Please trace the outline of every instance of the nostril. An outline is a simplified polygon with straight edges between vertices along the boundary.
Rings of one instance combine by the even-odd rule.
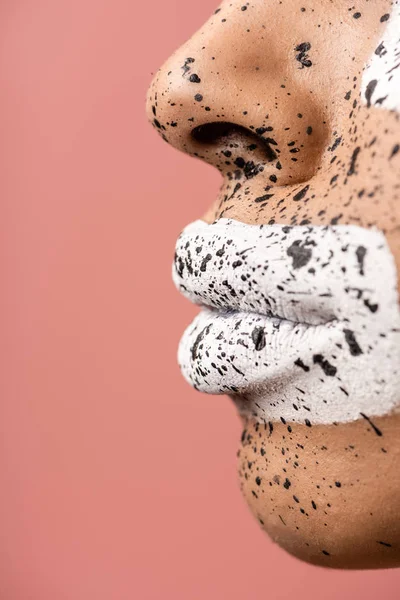
[[[230,122],[213,122],[198,126],[192,130],[191,135],[194,140],[200,144],[231,147],[236,144],[242,146],[246,143],[248,150],[254,150],[259,148],[269,162],[273,161],[277,159],[277,154],[271,145],[277,145],[275,140],[271,138],[264,138],[263,136],[244,127]]]
[[[228,122],[214,122],[198,126],[192,130],[192,135],[195,140],[201,143],[210,144],[217,143],[228,137],[238,133],[241,128],[246,132],[245,128],[238,126]]]

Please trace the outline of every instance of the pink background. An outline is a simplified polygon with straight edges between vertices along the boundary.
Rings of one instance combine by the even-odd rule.
[[[2,336],[0,438],[0,597],[5,600],[264,599],[348,600],[385,598],[398,599],[399,571],[359,573],[329,572],[302,564],[272,545],[249,515],[238,490],[234,463],[240,425],[227,399],[199,396],[184,383],[175,363],[179,335],[196,311],[175,292],[169,276],[175,238],[183,226],[200,215],[218,189],[219,177],[210,168],[181,155],[162,143],[146,122],[143,99],[153,71],[202,23],[215,7],[214,0],[162,0],[142,2],[135,0],[3,0],[0,9],[0,168],[3,283],[1,297]]]

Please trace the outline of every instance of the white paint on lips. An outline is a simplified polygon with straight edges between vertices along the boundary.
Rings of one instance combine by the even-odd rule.
[[[211,393],[227,393],[233,396],[241,413],[263,421],[280,419],[305,423],[329,423],[355,420],[362,415],[385,415],[399,405],[400,329],[396,267],[382,232],[351,226],[326,227],[267,225],[247,225],[230,219],[221,219],[212,225],[197,221],[185,229],[177,242],[173,276],[178,289],[193,302],[207,306],[184,334],[179,351],[179,362],[185,378],[197,389]]]

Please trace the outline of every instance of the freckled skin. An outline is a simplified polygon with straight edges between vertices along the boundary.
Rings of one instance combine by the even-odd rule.
[[[388,0],[348,2],[344,0],[259,0],[247,2],[225,1],[207,23],[169,59],[156,76],[148,93],[148,116],[161,137],[173,146],[218,168],[223,177],[221,190],[203,218],[208,222],[223,217],[251,224],[314,225],[341,225],[352,224],[367,228],[376,227],[384,232],[400,273],[400,112],[386,110],[377,93],[381,83],[362,89],[362,79],[366,64],[375,51],[382,52],[380,42],[395,2]],[[313,564],[344,568],[376,568],[400,566],[400,528],[398,524],[400,475],[398,467],[400,416],[394,414],[369,420],[363,417],[355,421],[336,425],[302,425],[275,420],[268,425],[247,421],[238,461],[241,488],[254,514],[274,541],[294,555]],[[355,345],[350,336],[346,342]]]
[[[309,427],[297,424],[273,423],[273,429],[252,421],[245,421],[241,447],[238,453],[238,466],[241,489],[254,515],[274,541],[299,558],[315,564],[338,568],[366,568],[397,567],[400,538],[398,478],[392,476],[400,457],[400,446],[392,442],[398,435],[400,420],[400,415],[373,419],[373,424],[382,435],[378,435],[368,421],[362,420],[347,424]]]

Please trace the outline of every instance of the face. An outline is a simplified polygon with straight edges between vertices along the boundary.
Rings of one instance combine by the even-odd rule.
[[[201,219],[185,229],[177,243],[173,277],[180,291],[203,309],[184,335],[178,353],[183,375],[199,391],[230,395],[243,419],[243,433],[237,459],[242,491],[254,515],[273,540],[295,556],[315,564],[345,568],[372,568],[400,566],[400,471],[400,415],[400,313],[397,293],[400,251],[400,2],[387,0],[348,2],[344,0],[256,0],[248,2],[224,1],[203,28],[178,50],[157,74],[148,94],[148,114],[155,128],[167,143],[218,168],[223,178],[220,192]]]

